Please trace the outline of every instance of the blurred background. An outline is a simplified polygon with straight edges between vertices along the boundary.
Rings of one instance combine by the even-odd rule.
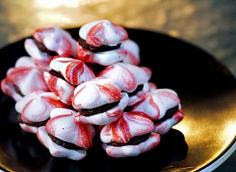
[[[92,20],[101,19],[108,19],[123,26],[133,28],[141,28],[165,33],[192,43],[200,47],[211,54],[217,59],[226,65],[236,77],[236,1],[234,0],[146,0],[0,0],[0,47],[6,45],[31,34],[35,28],[50,25],[55,25],[67,28],[77,27]],[[222,165],[215,171],[236,171],[236,152]]]

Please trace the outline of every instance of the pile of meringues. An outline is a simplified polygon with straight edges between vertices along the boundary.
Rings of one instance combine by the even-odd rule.
[[[14,67],[9,69],[6,76],[1,82],[1,88],[4,93],[12,97],[16,102],[15,108],[19,114],[18,121],[20,126],[24,131],[34,133],[42,144],[49,149],[50,153],[56,157],[65,157],[75,160],[79,160],[85,157],[88,151],[93,145],[93,139],[96,134],[100,134],[101,145],[109,156],[116,157],[136,156],[157,147],[161,140],[161,136],[169,131],[171,127],[179,122],[183,119],[183,114],[178,96],[173,90],[157,88],[154,83],[149,82],[152,72],[148,67],[138,66],[140,62],[139,51],[138,45],[133,41],[129,39],[125,29],[107,20],[99,20],[83,25],[78,32],[79,38],[76,40],[66,31],[56,27],[49,27],[35,30],[32,38],[25,40],[25,48],[30,57],[25,56],[18,59]],[[99,72],[96,68],[100,68]]]

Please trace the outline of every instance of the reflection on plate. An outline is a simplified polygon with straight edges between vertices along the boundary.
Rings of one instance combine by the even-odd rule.
[[[153,71],[152,81],[156,83],[159,88],[167,87],[175,90],[179,93],[180,97],[183,102],[183,109],[185,113],[185,119],[162,138],[160,146],[154,150],[141,156],[137,157],[121,159],[115,159],[107,157],[101,147],[97,146],[92,149],[84,160],[78,162],[65,159],[59,159],[51,157],[47,149],[43,147],[33,135],[22,132],[16,122],[17,114],[14,109],[14,101],[0,92],[0,164],[3,169],[11,171],[85,171],[120,171],[130,169],[141,172],[144,167],[146,171],[155,170],[170,171],[174,170],[185,171],[192,171],[209,168],[213,169],[222,162],[227,155],[232,151],[235,140],[236,112],[236,82],[234,78],[224,66],[219,63],[211,56],[205,52],[189,44],[162,34],[140,30],[128,29],[130,38],[135,40],[140,45],[141,51],[142,65],[151,67]],[[0,65],[0,78],[4,77],[7,69],[13,65],[18,57],[26,54],[23,47],[23,39],[0,50],[0,54],[2,62]],[[73,36],[77,38],[78,29],[69,29]]]

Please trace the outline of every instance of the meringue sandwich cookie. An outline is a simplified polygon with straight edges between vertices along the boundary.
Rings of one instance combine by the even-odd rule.
[[[47,91],[48,89],[43,77],[43,73],[33,62],[31,58],[26,57],[22,57],[17,60],[15,67],[11,68],[7,71],[7,76],[1,82],[1,88],[4,93],[11,97],[16,101],[17,101],[21,100],[24,96],[29,94],[33,92],[34,91],[42,90],[43,91]]]
[[[121,27],[107,20],[97,20],[84,25],[80,28],[79,33],[80,38],[86,41],[87,44],[94,47],[101,47],[102,45],[109,46],[115,46],[128,39],[128,35],[126,31]]]
[[[91,80],[95,78],[95,76],[93,72],[90,68],[86,66],[86,64],[80,60],[76,59],[69,58],[63,57],[53,59],[50,63],[50,68],[56,72],[59,72],[63,77],[66,81],[73,85],[78,85],[83,82]]]
[[[51,119],[47,123],[45,127],[40,127],[37,132],[37,136],[40,141],[44,146],[48,148],[51,154],[56,157],[65,157],[74,160],[79,160],[83,159],[86,155],[88,149],[92,147],[93,143],[93,139],[95,135],[95,131],[92,125],[75,122],[75,118],[76,112],[70,109],[56,108],[51,111]]]
[[[47,28],[42,28],[38,29],[34,32],[33,37],[35,39],[26,39],[25,44],[25,48],[28,53],[29,54],[37,61],[40,63],[44,63],[48,65],[49,61],[50,61],[51,57],[59,55],[60,56],[71,56],[75,57],[77,53],[77,44],[75,40],[71,37],[71,35],[64,30],[56,27],[49,27]]]
[[[108,66],[114,64],[114,63],[123,62],[132,64],[137,65],[140,63],[139,50],[139,49],[138,45],[134,42],[130,40],[129,40],[122,42],[120,46],[115,46],[111,48],[103,48],[104,51],[94,51],[88,50],[88,48],[81,43],[80,42],[82,41],[79,41],[78,50],[78,58],[88,63],[92,63],[97,64],[104,66]]]
[[[151,71],[149,68],[145,67],[141,67],[130,64],[122,63],[116,63],[116,64],[106,67],[101,73],[100,71],[99,77],[107,78],[111,80],[123,91],[128,93],[130,98],[129,105],[129,106],[134,104],[141,100],[140,98],[142,97],[141,95],[149,90],[149,86],[148,82],[151,77]],[[137,93],[141,93],[138,96]]]
[[[103,147],[109,156],[118,158],[119,157],[136,156],[143,153],[148,151],[156,147],[160,142],[160,135],[153,132],[154,128],[153,122],[149,119],[147,115],[141,112],[136,112],[124,112],[124,115],[118,120],[103,127],[100,134],[101,141],[104,142]]]
[[[78,41],[78,58],[86,62],[90,63],[94,63],[106,66],[122,61],[124,61],[128,63],[139,64],[140,59],[139,56],[139,49],[138,45],[134,42],[128,39],[128,35],[124,28],[114,24],[107,20],[99,20],[83,25],[78,33],[80,37]]]
[[[182,120],[183,118],[183,113],[181,109],[180,99],[175,91],[168,89],[156,89],[147,93],[144,99],[140,102],[134,105],[132,109],[134,111],[138,111],[146,113],[154,122],[156,126],[155,127],[155,132],[162,134],[164,134],[170,130],[172,126],[176,124]]]
[[[30,94],[26,96],[21,100],[16,103],[15,108],[18,113],[20,113],[18,121],[22,129],[27,132],[36,133],[38,128],[39,127],[44,126],[48,120],[49,119],[51,110],[57,107],[66,107],[68,106],[63,103],[62,103],[54,93],[50,92],[37,91]]]
[[[78,85],[83,82],[90,80],[91,80],[96,77],[95,76],[92,70],[87,67],[82,61],[70,58],[59,57],[54,59],[50,62],[50,68],[53,69],[48,72],[44,72],[44,78],[47,84],[49,89],[53,92],[65,103],[71,105],[75,87],[75,85]]]
[[[76,87],[74,94],[73,100],[72,104],[75,109],[79,111],[78,116],[77,114],[76,120],[81,122],[86,123],[98,125],[105,125],[116,120],[121,117],[123,113],[123,109],[127,106],[129,97],[126,93],[122,93],[120,89],[109,80],[101,78],[96,78],[96,79],[83,83]]]
[[[111,79],[122,91],[128,92],[126,93],[131,93],[135,91],[139,85],[142,85],[148,82],[151,77],[151,73],[152,74],[150,69],[146,67],[141,67],[130,64],[124,63],[118,63],[114,64],[105,68],[104,70],[100,72],[99,77]]]

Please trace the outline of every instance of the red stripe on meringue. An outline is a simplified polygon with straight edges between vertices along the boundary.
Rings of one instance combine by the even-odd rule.
[[[57,86],[57,82],[58,78],[56,76],[50,75],[47,82],[48,88],[58,96],[61,95],[58,93]]]
[[[115,117],[122,116],[123,112],[123,111],[119,109],[119,110],[116,111],[111,113],[107,112],[106,111],[107,115],[107,116],[111,117]]]
[[[41,97],[46,100],[49,104],[59,108],[67,107],[68,105],[65,104],[59,100],[53,99],[54,98],[45,97]]]
[[[122,79],[125,85],[125,88],[129,90],[135,90],[135,89],[137,85],[135,76],[126,68],[123,68],[124,71],[122,73]]]
[[[121,118],[118,122],[118,126],[122,132],[122,133],[124,137],[124,138],[123,142],[126,143],[130,140],[132,136],[131,135],[129,131],[129,127],[127,123],[124,119],[125,118]]]
[[[7,75],[8,79],[9,79],[15,82],[19,79],[28,74],[28,72],[29,74],[31,70],[35,70],[33,68],[29,67],[19,67],[12,69]]]
[[[149,100],[150,106],[152,106],[156,111],[156,113],[155,118],[158,119],[160,118],[160,110],[158,106],[155,102],[153,98],[150,98]]]
[[[82,147],[86,149],[88,149],[92,147],[93,146],[93,142],[92,138],[94,138],[90,135],[92,135],[91,130],[90,130],[88,125],[80,123],[78,126],[80,131],[80,136],[77,138],[83,140],[80,142],[81,141],[77,141],[77,143],[81,143],[83,145],[79,145]]]
[[[102,42],[101,42],[99,37],[96,35],[101,34],[99,35],[103,34],[104,30],[104,25],[103,27],[102,23],[100,23],[96,25],[91,28],[88,33],[86,37],[86,41],[87,43],[96,47],[100,47],[102,44]]]
[[[72,45],[70,41],[64,38],[63,39],[62,41],[63,45],[63,49],[59,49],[58,52],[59,55],[64,56],[70,56],[72,53],[73,55],[72,50]]]
[[[128,53],[128,57],[127,57],[130,61],[132,64],[137,65],[141,62],[140,61],[139,58],[135,56],[132,52],[129,51]]]
[[[105,84],[101,85],[97,84],[99,88],[99,90],[101,90],[108,98],[109,96],[109,101],[113,102],[118,101],[120,100],[122,96],[121,97],[121,92],[119,88],[117,87],[115,87],[111,85]]]
[[[93,62],[92,56],[89,51],[82,48],[82,45],[81,47],[78,43],[77,46],[78,44],[77,49],[77,54],[78,58],[85,62],[91,62],[89,63]]]
[[[69,63],[66,69],[66,77],[69,82],[74,85],[78,85],[80,83],[79,79],[81,74],[84,72],[83,63],[77,62],[79,63]]]

